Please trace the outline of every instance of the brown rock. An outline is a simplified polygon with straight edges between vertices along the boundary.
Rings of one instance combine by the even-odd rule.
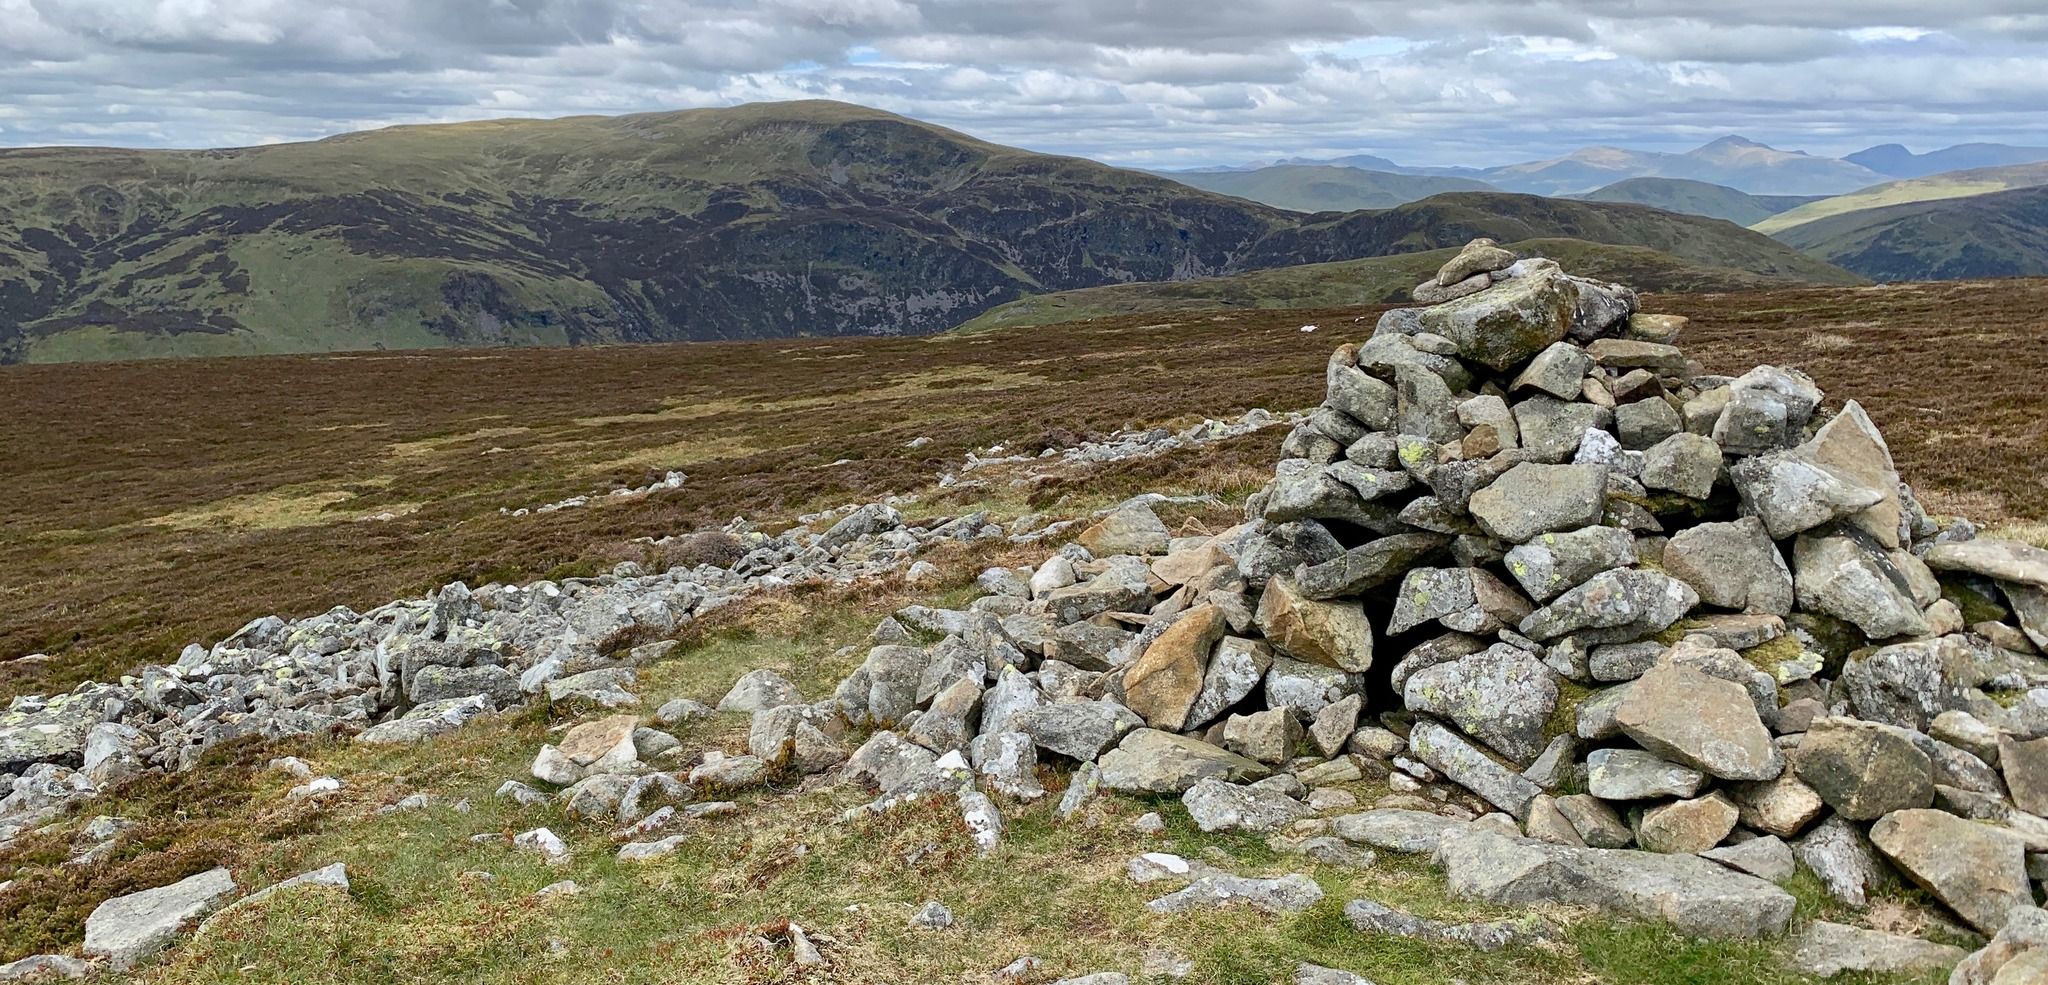
[[[1355,601],[1318,601],[1305,598],[1289,578],[1271,577],[1262,595],[1256,615],[1257,626],[1269,642],[1282,653],[1294,659],[1353,672],[1363,671],[1371,667],[1373,656],[1373,631],[1361,604]]]
[[[1704,797],[1667,803],[1644,811],[1636,828],[1636,839],[1644,850],[1669,854],[1696,854],[1717,846],[1733,830],[1738,818],[1738,809],[1725,795],[1717,791]]]
[[[575,726],[565,734],[558,747],[559,751],[578,766],[589,766],[631,743],[638,723],[637,716],[626,714],[607,717]]]
[[[1221,609],[1207,603],[1191,608],[1147,647],[1125,675],[1126,705],[1154,727],[1176,732],[1185,727],[1190,708],[1201,691],[1205,672],[1212,651],[1227,630]]]
[[[1908,809],[1886,815],[1872,827],[1870,835],[1874,845],[1917,884],[1929,891],[1980,931],[1991,935],[2004,926],[2013,908],[2033,905],[2034,901],[2025,863],[2023,838],[2007,830],[1932,809]]]

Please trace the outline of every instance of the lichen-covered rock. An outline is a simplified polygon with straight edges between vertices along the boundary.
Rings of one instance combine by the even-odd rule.
[[[1538,603],[1543,603],[1605,571],[1633,565],[1636,561],[1635,536],[1629,531],[1609,526],[1591,526],[1579,530],[1544,534],[1508,550],[1505,560],[1508,571],[1528,595]]]
[[[1697,593],[1687,584],[1657,572],[1634,569],[1621,569],[1600,573],[1524,618],[1519,627],[1522,634],[1543,642],[1574,634],[1588,644],[1631,642],[1660,632],[1678,621],[1698,603]]]
[[[1462,358],[1503,372],[1524,363],[1554,343],[1561,341],[1571,328],[1578,304],[1578,290],[1562,272],[1547,272],[1505,281],[1486,291],[1423,309],[1419,317],[1422,330],[1452,340]]]
[[[1703,603],[1714,607],[1783,616],[1791,612],[1794,600],[1793,575],[1762,522],[1753,516],[1730,522],[1700,524],[1674,534],[1666,544],[1660,562],[1664,571],[1694,588]]]
[[[1284,794],[1258,784],[1246,785],[1230,783],[1212,777],[1199,780],[1182,795],[1182,802],[1197,827],[1206,832],[1239,831],[1266,833],[1276,831],[1312,813],[1308,806]]]
[[[1705,499],[1709,497],[1722,472],[1722,449],[1708,437],[1690,433],[1680,433],[1667,438],[1645,450],[1640,480],[1647,489],[1673,492],[1695,499]]]
[[[1409,738],[1410,748],[1416,757],[1451,780],[1516,818],[1523,816],[1530,801],[1542,793],[1541,788],[1528,779],[1496,762],[1454,731],[1441,725],[1426,720],[1417,723]]]
[[[1933,763],[1903,729],[1851,718],[1826,718],[1811,725],[1792,760],[1797,776],[1840,815],[1853,820],[1872,820],[1896,811],[1930,806],[1935,795]]]
[[[1114,791],[1181,794],[1202,779],[1211,777],[1232,782],[1256,781],[1272,773],[1265,765],[1196,739],[1153,729],[1137,729],[1127,735],[1118,747],[1100,756],[1100,785]]]
[[[1466,732],[1523,766],[1543,751],[1547,742],[1544,731],[1557,705],[1559,691],[1555,674],[1531,653],[1506,644],[1498,644],[1482,652],[1424,669],[1406,678],[1403,701],[1408,709],[1448,718]]]

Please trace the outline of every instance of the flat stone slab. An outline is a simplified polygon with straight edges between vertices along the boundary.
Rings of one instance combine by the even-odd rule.
[[[1788,942],[1787,966],[1802,974],[1825,978],[1848,972],[1891,974],[1928,972],[1952,968],[1967,955],[1962,948],[1889,933],[1816,920]]]
[[[1544,844],[1475,828],[1443,839],[1436,853],[1453,894],[1500,904],[1552,903],[1590,907],[1612,915],[1662,922],[1689,936],[1753,938],[1783,934],[1794,912],[1795,897],[1767,881],[1736,872],[1697,856],[1657,854],[1630,850],[1574,848]]]
[[[215,868],[172,884],[104,901],[87,917],[83,953],[90,957],[104,957],[116,970],[125,970],[165,949],[188,924],[210,913],[236,890],[235,880],[227,868]]]

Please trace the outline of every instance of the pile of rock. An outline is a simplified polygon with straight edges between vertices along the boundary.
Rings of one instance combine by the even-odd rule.
[[[1274,480],[1248,503],[1248,522],[1216,535],[1176,536],[1143,498],[1116,509],[1036,568],[984,572],[985,595],[960,610],[909,609],[877,627],[874,649],[830,699],[756,711],[750,753],[766,767],[831,770],[852,727],[878,728],[841,771],[881,793],[872,810],[939,790],[978,810],[1046,794],[1039,765],[1071,766],[1063,814],[1098,788],[1178,796],[1202,828],[1262,831],[1297,851],[1331,851],[1352,843],[1436,854],[1457,891],[1499,902],[1559,901],[1672,922],[1691,933],[1765,935],[1786,930],[1794,900],[1777,886],[1804,863],[1841,901],[1862,906],[1872,885],[1901,875],[1922,886],[1980,933],[1997,933],[2048,867],[2048,678],[2048,553],[1927,517],[1896,473],[1882,435],[1854,402],[1830,412],[1810,378],[1769,365],[1732,378],[1708,375],[1673,344],[1685,319],[1638,313],[1635,294],[1476,241],[1417,294],[1440,303],[1389,312],[1366,342],[1339,347],[1327,367],[1328,400],[1286,438]],[[1317,820],[1347,796],[1332,785],[1383,780],[1395,791],[1367,812]]]
[[[246,735],[274,738],[356,728],[364,742],[416,742],[534,697],[608,705],[637,701],[625,688],[636,665],[660,656],[679,627],[754,593],[801,583],[848,583],[901,571],[932,544],[1002,536],[1007,532],[981,514],[910,524],[886,501],[816,516],[820,531],[801,526],[772,537],[737,519],[724,530],[685,536],[724,538],[742,554],[737,562],[651,572],[630,561],[603,576],[470,588],[457,582],[426,598],[396,601],[359,614],[345,607],[300,620],[260,618],[210,648],[193,644],[175,661],[111,683],[84,683],[65,695],[16,697],[0,717],[0,843],[60,817],[104,786],[147,769],[189,770],[209,746]],[[627,637],[655,641],[621,651],[607,642]]]

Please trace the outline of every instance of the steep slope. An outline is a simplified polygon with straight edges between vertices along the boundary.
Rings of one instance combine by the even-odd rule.
[[[1449,191],[1496,191],[1486,183],[1472,179],[1407,175],[1343,166],[1280,165],[1248,171],[1175,173],[1169,177],[1189,186],[1299,212],[1350,211],[1362,209],[1390,208]]]
[[[1889,206],[1974,196],[2012,189],[2048,185],[2048,162],[1944,173],[1916,179],[1883,183],[1847,194],[1834,196],[1791,209],[1752,225],[1753,229],[1774,236],[1786,230],[1830,216]]]
[[[1844,156],[1845,160],[1897,178],[1916,178],[1945,172],[2048,161],[2048,147],[2034,147],[1987,143],[1966,143],[1917,155],[1898,143],[1881,145]]]
[[[1685,179],[1667,178],[1632,178],[1615,183],[1576,197],[1584,200],[1641,204],[1668,211],[1721,219],[1748,226],[1781,212],[1815,200],[1805,196],[1763,196],[1751,195],[1726,186]]]
[[[1479,228],[1513,240],[1549,235],[1711,253],[1690,258],[1775,276],[1802,262],[1818,282],[1842,274],[1734,227],[1695,228],[1656,212],[1499,196],[1471,198],[1452,215],[1387,218],[1375,212],[1310,217],[1087,161],[1029,153],[878,111],[832,102],[789,102],[673,113],[395,128],[307,143],[224,151],[25,150],[0,152],[0,361],[50,361],[176,355],[918,333],[941,330],[1018,296],[1116,283],[1172,280],[1455,245]],[[1436,233],[1412,226],[1418,219],[1452,224]]]
[[[1867,209],[1824,218],[1780,232],[1778,237],[1789,244],[1875,280],[1888,281],[2048,275],[2048,185],[1966,197]]]
[[[1173,312],[1336,307],[1407,301],[1412,287],[1431,275],[1457,251],[1446,249],[1268,269],[1221,277],[1172,282],[1113,285],[1025,297],[992,309],[960,325],[961,332],[1043,325],[1107,316]],[[1807,284],[1807,280],[1763,276],[1741,270],[1698,263],[1652,249],[1549,238],[1506,243],[1519,255],[1549,257],[1587,276],[1628,283],[1650,291],[1684,293],[1746,291]]]

